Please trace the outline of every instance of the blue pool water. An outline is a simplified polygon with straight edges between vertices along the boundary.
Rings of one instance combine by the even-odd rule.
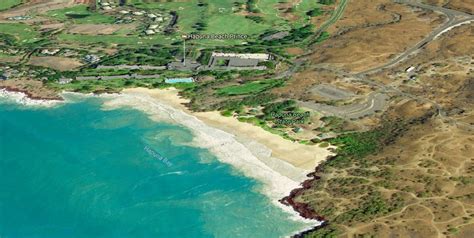
[[[190,83],[194,82],[194,79],[192,78],[168,78],[170,79],[165,79],[165,83],[173,84],[180,83]]]
[[[302,228],[302,224],[288,219],[288,215],[272,204],[268,198],[257,192],[261,184],[244,176],[232,167],[221,163],[208,151],[184,145],[192,140],[192,135],[187,129],[170,124],[153,122],[142,113],[132,109],[101,111],[101,99],[88,99],[48,109],[34,109],[0,102],[0,238],[19,237],[88,237],[266,237],[279,237],[291,234]]]

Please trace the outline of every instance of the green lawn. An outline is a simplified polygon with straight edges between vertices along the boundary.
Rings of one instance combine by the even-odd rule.
[[[76,34],[60,33],[57,39],[61,42],[65,43],[88,44],[96,44],[101,43],[106,45],[113,44],[129,45],[131,46],[138,47],[157,44],[165,44],[167,45],[177,40],[178,39],[167,39],[167,37],[162,35],[157,35],[150,37],[141,37],[136,35],[132,36],[108,35],[86,35]]]
[[[0,53],[0,58],[3,58],[16,57],[5,53]]]
[[[203,33],[229,33],[257,35],[264,31],[274,27],[278,24],[282,24],[286,23],[282,19],[275,15],[275,10],[273,5],[279,0],[261,0],[264,2],[270,1],[271,4],[264,3],[264,8],[269,10],[268,14],[262,14],[264,21],[263,23],[257,23],[247,18],[243,15],[233,12],[235,8],[234,4],[244,4],[247,0],[235,0],[231,1],[219,0],[213,0],[203,1],[208,4],[204,6],[198,6],[199,0],[192,0],[184,2],[148,2],[144,0],[130,0],[128,4],[133,4],[135,7],[145,9],[163,9],[171,11],[176,11],[179,17],[178,22],[179,30],[184,33],[189,33],[199,31],[192,27],[197,23],[203,23],[207,24]]]
[[[130,0],[128,3],[133,5],[138,8],[143,9],[160,9],[168,11],[176,11],[179,17],[178,22],[179,30],[182,32],[189,33],[195,31],[192,26],[199,21],[202,17],[203,11],[202,13],[203,7],[197,7],[198,0],[192,0],[184,2],[167,2],[161,3],[139,0]]]
[[[311,10],[318,9],[323,5],[314,0],[303,0],[296,8],[296,9],[295,13],[301,16],[307,15],[306,14],[307,12]]]
[[[143,0],[128,0],[127,4],[138,8],[153,12],[154,9],[161,11],[175,11],[178,15],[177,31],[174,36],[191,33],[212,34],[223,34],[228,33],[249,35],[250,39],[256,39],[261,34],[270,30],[274,31],[289,30],[295,27],[300,27],[307,24],[310,18],[306,14],[308,11],[313,10],[321,5],[315,0],[301,0],[295,8],[295,15],[300,15],[300,20],[295,22],[291,22],[281,17],[277,6],[282,0],[257,0],[254,6],[259,13],[258,17],[254,15],[254,19],[246,17],[242,9],[248,0],[211,0],[201,1],[197,0],[179,1],[160,1],[162,2]],[[248,40],[236,39],[218,40],[203,39],[194,41],[196,45],[205,46],[220,46],[239,45]],[[54,17],[65,19],[65,10],[59,10],[48,13],[58,14]],[[118,38],[116,41],[120,43],[129,43],[130,38]],[[81,11],[87,11],[83,5]],[[87,43],[94,40],[86,39]],[[172,39],[167,42],[175,41]]]
[[[69,20],[75,23],[80,24],[90,23],[88,24],[110,24],[116,22],[114,17],[98,13],[99,12],[92,12],[88,10],[86,5],[78,5],[73,7],[55,10],[49,11],[45,14],[48,16],[61,21],[67,21]]]
[[[13,7],[20,4],[24,0],[1,0],[0,3],[0,11],[3,10],[5,10]]]
[[[234,14],[215,14],[207,19],[208,25],[207,29],[204,31],[207,33],[214,33],[218,34],[225,33],[245,34],[252,35],[258,35],[262,33],[270,27],[269,25],[261,24],[255,22],[242,16]]]
[[[39,40],[38,35],[38,34],[31,26],[21,23],[0,23],[0,34],[5,34],[13,36],[20,44],[23,43],[31,43],[36,41]]]
[[[238,85],[225,87],[218,90],[217,91],[219,95],[242,95],[256,93],[261,92],[269,88],[276,86],[282,82],[278,80],[267,80],[265,81],[255,81],[243,84],[244,85]]]

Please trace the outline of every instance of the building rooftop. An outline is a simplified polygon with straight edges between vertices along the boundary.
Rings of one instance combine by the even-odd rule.
[[[259,61],[260,60],[254,59],[246,59],[237,58],[233,59],[230,59],[227,66],[232,67],[253,67],[258,65]]]
[[[265,53],[223,53],[213,52],[212,55],[212,57],[219,57],[232,58],[249,59],[264,60],[268,60],[270,59],[270,55]]]
[[[182,61],[176,61],[168,64],[167,67],[170,70],[175,70],[190,71],[198,69],[201,65],[200,63],[193,61],[186,61],[185,65]]]

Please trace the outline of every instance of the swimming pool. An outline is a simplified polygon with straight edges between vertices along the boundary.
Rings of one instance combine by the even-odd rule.
[[[165,79],[165,83],[173,84],[178,83],[190,83],[194,82],[194,79],[192,78],[168,78],[170,79]]]

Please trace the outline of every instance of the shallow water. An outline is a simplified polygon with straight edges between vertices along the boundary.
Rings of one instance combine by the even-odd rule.
[[[28,108],[7,103],[0,103],[0,237],[221,237],[279,237],[289,235],[303,228],[304,224],[288,219],[289,215],[271,203],[270,199],[258,192],[262,186],[260,182],[243,176],[238,170],[220,162],[209,151],[189,146],[193,136],[189,130],[170,124],[153,122],[144,114],[134,109],[120,109],[109,111],[100,110],[102,100],[95,98],[86,99],[49,109]]]

